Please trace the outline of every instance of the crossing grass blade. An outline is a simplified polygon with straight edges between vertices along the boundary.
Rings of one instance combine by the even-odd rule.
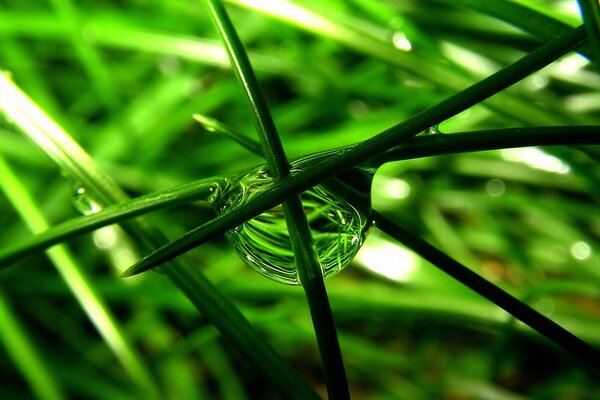
[[[192,302],[221,332],[226,339],[250,360],[256,364],[257,368],[270,378],[270,382],[283,393],[291,393],[299,399],[317,398],[316,393],[262,337],[235,306],[213,286],[198,268],[183,262],[178,262],[165,269],[165,273],[188,297]],[[0,96],[0,107],[15,123],[24,132],[50,156],[66,175],[79,182],[94,196],[102,207],[126,201],[127,197],[110,176],[97,166],[90,156],[58,125],[40,109],[4,74],[0,74],[0,86],[3,96]],[[163,235],[147,223],[142,224],[138,222],[125,227],[131,235],[150,248],[157,246],[166,240]],[[66,274],[64,278],[71,278],[72,274]]]

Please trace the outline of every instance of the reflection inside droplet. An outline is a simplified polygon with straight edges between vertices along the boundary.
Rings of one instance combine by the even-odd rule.
[[[314,246],[319,257],[324,278],[335,275],[348,265],[362,245],[370,223],[370,218],[348,203],[340,199],[321,184],[303,193],[301,198],[314,241]],[[287,284],[299,284],[296,266],[282,207],[277,206],[249,221],[226,233],[226,237],[240,257],[255,270],[270,279]],[[220,214],[233,208],[248,202],[269,188],[273,181],[264,166],[243,175],[233,182],[229,181],[220,192],[219,198],[213,203]],[[308,157],[292,164],[292,173],[296,173],[317,161],[313,157]]]
[[[73,198],[73,204],[78,211],[84,215],[88,215],[93,214],[100,211],[101,208],[97,201],[90,196],[87,191],[83,186],[77,186],[74,191]]]

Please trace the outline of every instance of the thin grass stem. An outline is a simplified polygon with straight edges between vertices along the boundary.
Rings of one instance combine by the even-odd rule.
[[[489,300],[541,334],[548,339],[558,345],[577,358],[586,362],[600,372],[600,351],[580,339],[556,323],[541,314],[503,290],[484,279],[457,261],[424,240],[412,234],[395,222],[379,213],[375,212],[374,219],[377,227],[430,262],[435,266]]]
[[[324,283],[320,262],[314,246],[311,231],[299,195],[294,195],[287,198],[282,204],[299,278],[306,295],[323,365],[323,371],[330,399],[349,399],[350,395],[340,347],[331,310]],[[245,50],[220,0],[207,0],[212,18],[220,33],[230,58],[233,69],[245,92],[247,101],[250,106],[264,155],[274,181],[278,182],[287,178],[290,173],[290,166],[271,115]]]

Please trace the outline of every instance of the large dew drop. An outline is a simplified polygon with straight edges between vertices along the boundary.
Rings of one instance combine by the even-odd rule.
[[[370,224],[370,217],[362,213],[348,203],[337,197],[321,184],[303,193],[301,197],[307,219],[311,228],[315,248],[319,257],[324,278],[331,277],[339,272],[350,263],[363,243]],[[299,284],[297,270],[282,207],[278,206],[226,233],[227,238],[241,258],[254,269],[269,279],[288,284]],[[263,166],[243,175],[230,184],[224,185],[220,194],[213,199],[219,213],[224,213],[230,209],[251,201],[255,197],[266,190],[272,182],[266,167]],[[292,173],[298,172],[304,167],[315,161],[313,156],[293,163]]]

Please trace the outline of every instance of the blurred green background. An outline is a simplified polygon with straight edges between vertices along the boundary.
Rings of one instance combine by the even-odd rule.
[[[61,126],[133,197],[201,178],[230,175],[263,162],[227,138],[205,131],[191,116],[196,113],[213,117],[254,138],[252,118],[203,3],[198,1],[133,0],[129,1],[0,0],[0,68]],[[154,272],[122,281],[117,275],[143,255],[135,242],[114,226],[69,241],[61,262],[37,253],[0,272],[0,398],[139,399],[148,376],[162,399],[213,398],[217,399],[278,398],[269,383],[219,337],[217,332],[173,285]],[[451,95],[535,49],[543,40],[499,19],[460,5],[473,2],[336,0],[292,2],[234,0],[227,7],[256,70],[288,155],[292,158],[364,140]],[[513,149],[432,157],[386,164],[376,175],[372,192],[374,207],[598,348],[600,344],[600,149],[589,146]],[[350,266],[327,283],[353,397],[359,399],[600,399],[600,384],[591,371],[500,310],[373,228],[364,246]],[[302,289],[272,282],[253,272],[220,237],[191,252],[192,261],[233,301],[287,360],[322,394],[326,395],[311,323]],[[449,134],[480,129],[548,125],[600,124],[600,76],[596,67],[580,55],[570,54],[497,96],[443,123],[434,134]],[[0,121],[0,155],[11,167],[0,179],[12,173],[50,225],[76,217],[89,204],[76,193],[80,183],[66,179],[52,161],[4,117]],[[73,276],[55,264],[71,263],[87,277],[101,311],[113,314],[129,350],[105,331],[73,292]],[[151,220],[173,239],[211,217],[212,211],[200,202],[153,214]],[[33,234],[4,194],[0,198],[0,248]],[[574,27],[581,23],[576,1],[517,1]]]

